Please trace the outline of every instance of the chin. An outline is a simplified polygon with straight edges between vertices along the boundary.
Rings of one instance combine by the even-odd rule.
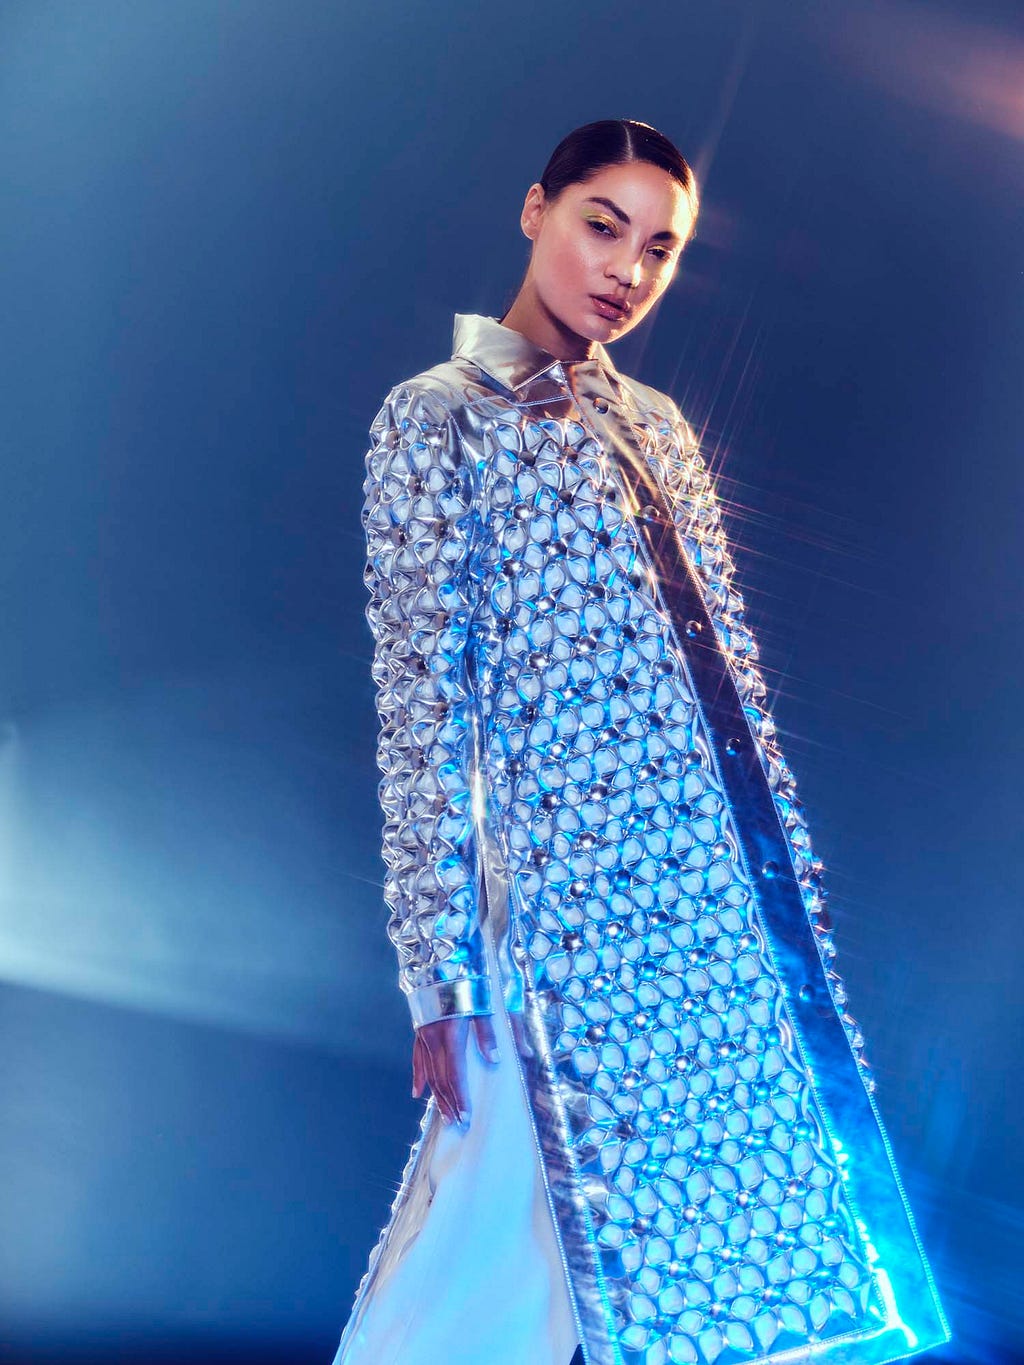
[[[613,341],[629,330],[633,324],[631,319],[621,319],[617,320],[605,319],[598,314],[593,313],[588,310],[579,320],[579,325],[575,329],[579,334],[590,340],[601,342]]]
[[[629,332],[636,324],[636,320],[632,317],[616,321],[607,320],[601,334],[596,335],[593,339],[604,342],[614,342]]]

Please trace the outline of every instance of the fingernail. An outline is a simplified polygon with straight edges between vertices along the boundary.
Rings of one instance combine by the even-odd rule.
[[[500,1059],[500,1053],[496,1047],[489,1047],[486,1052],[486,1056],[488,1061],[493,1064],[497,1064]]]

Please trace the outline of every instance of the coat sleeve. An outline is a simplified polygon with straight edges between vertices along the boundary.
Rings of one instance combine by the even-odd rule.
[[[380,726],[376,760],[383,775],[378,788],[383,815],[384,898],[389,912],[388,934],[398,953],[399,981],[416,1027],[442,1018],[491,1013],[490,988],[478,917],[478,886],[470,768],[472,703],[465,656],[473,601],[469,567],[479,524],[458,428],[443,398],[420,379],[395,385],[372,421],[366,458],[362,521],[366,538],[365,582],[371,598],[365,612],[374,638],[373,675]]]

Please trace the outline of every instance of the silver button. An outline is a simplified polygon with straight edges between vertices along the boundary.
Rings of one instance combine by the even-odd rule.
[[[604,412],[608,410],[609,406],[608,400],[602,396],[598,395],[592,397],[593,406],[600,412]]]

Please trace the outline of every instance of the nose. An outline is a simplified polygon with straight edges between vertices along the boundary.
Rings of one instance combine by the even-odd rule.
[[[616,258],[612,263],[610,270],[611,275],[627,288],[634,289],[639,285],[642,277],[642,254],[638,257],[633,250],[627,247]]]

